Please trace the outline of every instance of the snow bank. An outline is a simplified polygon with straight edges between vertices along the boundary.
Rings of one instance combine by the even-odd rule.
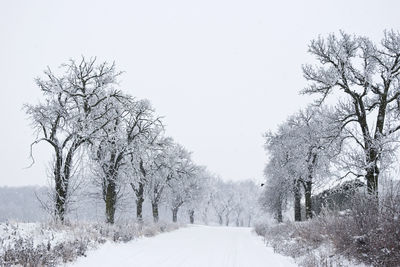
[[[4,223],[0,224],[0,266],[10,266],[14,265],[33,266],[55,266],[59,264],[73,261],[80,256],[85,256],[87,251],[97,247],[107,241],[114,242],[127,242],[141,236],[152,236],[164,232],[173,230],[178,228],[178,224],[169,224],[161,222],[156,224],[147,224],[129,223],[112,225],[87,223],[79,223],[68,225],[51,224],[29,223]]]

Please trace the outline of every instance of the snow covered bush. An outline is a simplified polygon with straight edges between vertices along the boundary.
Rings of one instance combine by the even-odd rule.
[[[347,261],[342,255],[334,253],[334,249],[324,234],[319,229],[311,230],[315,227],[320,227],[320,225],[313,225],[313,223],[316,219],[303,222],[287,222],[273,225],[263,224],[257,225],[255,229],[256,233],[264,237],[265,242],[274,249],[274,252],[288,256],[293,257],[300,266],[308,267],[325,266],[346,266]]]
[[[179,228],[179,224],[175,223],[168,223],[160,221],[161,222],[155,223],[151,223],[147,225],[146,226],[146,227],[142,229],[142,235],[147,237],[151,237],[156,235],[160,233],[167,232],[175,230]]]
[[[325,220],[327,231],[332,242],[338,252],[368,264],[376,266],[398,266],[400,263],[400,197],[399,193],[396,196],[390,194],[381,197],[380,202],[375,196],[365,197],[366,196],[353,198],[352,207],[349,213],[330,221]]]
[[[317,217],[311,220],[302,222],[287,222],[274,225],[260,224],[255,227],[255,232],[264,237],[267,243],[277,252],[296,258],[301,266],[330,266],[324,263],[335,261],[340,262],[342,257],[356,262],[376,266],[399,266],[400,262],[400,195],[398,190],[381,196],[379,201],[375,196],[357,195],[351,200],[350,209],[346,211],[338,211],[326,210]]]
[[[163,222],[146,224],[141,224],[134,222],[129,223],[120,223],[112,225],[103,223],[79,223],[67,225],[53,224],[17,223],[8,223],[0,224],[0,266],[13,266],[17,265],[26,266],[54,266],[73,261],[78,257],[86,255],[87,250],[92,249],[108,241],[113,242],[127,242],[142,236],[153,236],[160,233],[174,230],[178,228],[178,224],[167,223]]]
[[[91,240],[92,234],[88,233],[83,236],[85,229],[77,230],[72,228],[68,229],[65,227],[61,228],[54,225],[24,224],[3,224],[0,237],[0,266],[13,266],[17,265],[26,266],[55,266],[63,261],[64,263],[75,260],[77,257],[85,255],[87,248],[94,247],[98,239]]]

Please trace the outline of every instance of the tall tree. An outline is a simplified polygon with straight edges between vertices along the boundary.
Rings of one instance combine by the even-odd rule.
[[[130,161],[130,186],[132,189],[136,198],[136,216],[139,221],[143,221],[143,205],[145,198],[146,189],[149,183],[154,177],[157,171],[157,163],[160,159],[160,155],[164,147],[162,133],[163,135],[163,129],[162,125],[160,125],[152,130],[146,142],[141,144],[138,148],[139,153],[131,154]]]
[[[37,132],[37,139],[32,143],[31,148],[36,144],[43,141],[49,144],[54,149],[54,163],[52,171],[52,179],[54,183],[55,194],[54,198],[56,218],[64,222],[68,201],[70,195],[69,186],[76,153],[85,143],[90,143],[99,131],[111,122],[103,119],[113,107],[109,103],[113,99],[117,99],[122,96],[114,87],[117,83],[117,78],[120,73],[116,71],[114,64],[109,65],[107,62],[96,64],[96,59],[83,59],[79,62],[72,60],[60,67],[65,72],[58,76],[49,69],[45,70],[45,78],[37,78],[36,82],[45,97],[44,102],[34,105],[25,105],[25,109],[31,120],[33,126]]]
[[[297,153],[297,147],[294,141],[297,133],[294,132],[287,123],[280,125],[277,133],[267,132],[265,135],[266,141],[265,148],[269,156],[269,160],[264,170],[264,174],[266,178],[266,186],[261,201],[264,207],[275,214],[278,222],[282,220],[282,212],[286,207],[287,200],[289,192],[293,193],[294,207],[294,215],[295,221],[301,221],[301,192],[300,183],[302,176],[303,167],[299,169],[299,161],[302,162],[302,156]]]
[[[152,172],[147,181],[147,194],[151,202],[153,219],[154,222],[158,222],[159,218],[159,207],[160,203],[165,197],[166,193],[169,183],[174,176],[174,144],[172,138],[160,136],[148,152],[151,156],[147,158],[151,161],[146,164],[148,171],[146,172]]]
[[[169,197],[170,205],[172,213],[172,218],[173,222],[177,222],[179,209],[186,203],[189,202],[194,192],[198,187],[198,183],[197,176],[199,171],[199,167],[194,164],[191,158],[191,153],[186,150],[185,148],[178,144],[175,144],[174,151],[174,158],[172,164],[173,168],[173,177],[169,183]]]
[[[207,173],[205,167],[198,166],[194,176],[191,184],[188,188],[190,192],[187,200],[185,204],[189,217],[189,221],[192,225],[195,221],[196,213],[201,205],[204,203],[204,199],[206,195],[206,191],[208,190],[208,180],[209,178]]]
[[[291,178],[285,173],[284,169],[280,168],[279,162],[274,159],[270,159],[269,163],[266,167],[264,171],[267,179],[262,192],[259,198],[259,203],[262,209],[268,212],[273,214],[275,218],[279,223],[283,222],[283,211],[286,210],[288,198],[291,191],[291,185],[293,182]],[[295,207],[295,220],[300,222],[301,216],[299,219],[297,212],[301,211]],[[297,203],[295,200],[295,206]]]
[[[310,106],[305,109],[292,116],[288,121],[291,128],[297,135],[291,135],[298,139],[293,141],[297,148],[297,152],[300,157],[298,160],[299,168],[298,172],[302,173],[299,182],[303,185],[305,198],[306,218],[312,218],[312,195],[313,185],[318,177],[322,180],[322,178],[330,176],[330,171],[331,163],[335,156],[339,154],[343,138],[341,135],[341,123],[334,120],[335,114],[326,107],[316,107]],[[303,172],[300,171],[302,167]]]
[[[386,31],[379,45],[375,44],[365,37],[348,35],[342,31],[339,35],[331,34],[326,38],[320,37],[309,44],[309,51],[317,60],[319,64],[315,67],[309,64],[302,67],[304,76],[311,84],[301,92],[308,94],[317,94],[322,96],[317,102],[322,103],[332,92],[337,91],[345,98],[339,102],[336,107],[345,131],[354,138],[354,143],[360,147],[364,157],[362,165],[358,166],[364,172],[356,175],[365,176],[369,194],[376,194],[378,190],[378,182],[382,157],[387,145],[387,139],[400,129],[400,125],[397,116],[399,109],[400,85],[400,33],[393,31]]]
[[[317,181],[329,176],[332,159],[339,153],[342,142],[341,133],[341,123],[331,120],[335,115],[327,108],[310,106],[292,116],[283,124],[279,128],[278,133],[274,134],[267,134],[267,149],[271,155],[270,162],[266,169],[266,176],[271,175],[276,179],[285,180],[285,177],[290,177],[289,181],[281,183],[276,182],[272,183],[276,189],[279,185],[291,184],[293,188],[294,197],[295,221],[301,220],[301,191],[300,186],[302,185],[304,189],[306,213],[306,218],[312,218],[312,194],[313,186]]]
[[[154,131],[159,128],[161,124],[159,118],[154,115],[154,112],[148,100],[136,100],[128,96],[124,99],[114,103],[116,107],[115,110],[116,115],[113,122],[103,129],[94,147],[94,159],[100,168],[101,172],[98,172],[102,187],[103,196],[106,206],[106,221],[109,223],[114,223],[114,215],[122,181],[129,171],[129,165],[131,157],[139,157],[142,152],[140,148],[146,146],[151,142]]]

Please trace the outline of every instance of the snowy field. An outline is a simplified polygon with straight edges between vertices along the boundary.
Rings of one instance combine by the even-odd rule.
[[[82,257],[76,262],[68,266],[122,266],[157,267],[161,266],[168,267],[248,267],[266,266],[277,267],[281,266],[284,267],[297,266],[292,259],[278,254],[275,254],[271,248],[265,246],[261,238],[252,233],[251,228],[223,227],[200,226],[194,225],[171,232],[149,238],[143,238],[123,244],[120,244],[108,242],[98,249],[88,252],[87,257]]]

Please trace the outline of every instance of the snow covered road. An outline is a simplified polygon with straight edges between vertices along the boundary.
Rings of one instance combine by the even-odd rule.
[[[124,244],[107,243],[97,250],[89,252],[87,258],[80,258],[71,266],[126,266],[149,267],[252,267],[265,266],[277,267],[282,266],[287,267],[296,266],[292,259],[275,253],[268,247],[264,245],[261,238],[252,233],[250,228],[222,227],[200,226],[188,226],[188,227],[149,238],[143,238]]]

